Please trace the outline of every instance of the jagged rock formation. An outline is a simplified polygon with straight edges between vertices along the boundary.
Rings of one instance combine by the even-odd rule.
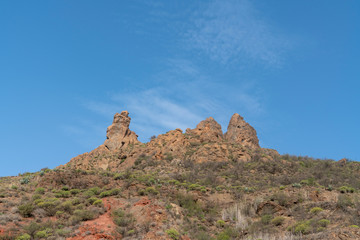
[[[202,121],[193,129],[187,129],[185,133],[180,129],[173,130],[159,136],[147,143],[143,143],[139,142],[135,133],[129,129],[131,119],[127,111],[115,114],[113,122],[107,129],[107,138],[104,143],[94,150],[88,153],[85,153],[74,158],[65,166],[69,168],[84,169],[100,169],[119,170],[133,165],[136,160],[145,156],[149,159],[158,160],[175,159],[177,163],[187,159],[196,162],[217,161],[215,162],[228,161],[249,161],[254,155],[254,151],[270,152],[273,154],[266,154],[267,160],[275,158],[278,154],[275,150],[264,149],[260,148],[255,129],[251,126],[237,113],[232,116],[226,133],[223,134],[220,124],[210,117]]]
[[[259,139],[258,141],[256,130],[250,125],[246,122],[244,120],[239,114],[235,113],[231,118],[231,119],[228,126],[227,132],[225,133],[225,137],[228,141],[238,143],[244,146],[252,148],[260,148],[259,143]]]
[[[126,147],[130,144],[134,144],[139,142],[135,133],[129,129],[129,127],[131,119],[128,115],[129,115],[128,111],[123,111],[123,112],[115,114],[112,125],[107,128],[107,138],[104,143],[105,146],[111,151]]]
[[[221,125],[215,121],[212,117],[207,118],[207,119],[200,122],[195,129],[191,130],[192,129],[187,129],[185,133],[199,136],[200,141],[201,143],[206,142],[215,142],[221,140],[223,137],[223,133],[221,127]]]

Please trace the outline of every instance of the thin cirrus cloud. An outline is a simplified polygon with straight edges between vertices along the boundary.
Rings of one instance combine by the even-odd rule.
[[[159,134],[172,129],[179,128],[183,129],[195,127],[197,123],[210,116],[214,117],[221,125],[226,125],[229,119],[230,115],[234,113],[232,105],[236,105],[236,109],[241,110],[241,113],[250,113],[254,115],[261,113],[262,109],[261,99],[254,92],[254,87],[250,84],[243,84],[235,88],[230,88],[221,83],[217,83],[209,76],[198,68],[188,60],[180,59],[169,59],[169,68],[155,76],[151,81],[161,83],[157,86],[135,92],[114,94],[107,100],[103,102],[87,101],[83,104],[86,108],[109,119],[115,113],[124,110],[128,110],[132,119],[131,127],[139,136],[142,141],[147,140],[150,136]],[[168,82],[164,79],[170,79]]]
[[[238,62],[244,62],[250,60],[272,67],[281,67],[283,60],[283,55],[289,47],[289,41],[278,33],[277,34],[274,28],[261,19],[260,13],[254,7],[250,1],[246,0],[237,0],[223,1],[217,0],[209,3],[201,10],[196,12],[193,19],[194,26],[185,33],[187,46],[192,49],[198,50],[211,59],[223,64]]]
[[[192,25],[185,28],[179,29],[180,42],[175,42],[173,47],[181,51],[158,62],[165,69],[147,78],[152,87],[129,93],[119,92],[102,102],[86,101],[84,106],[90,110],[109,119],[116,112],[128,110],[132,119],[131,127],[139,136],[141,141],[147,140],[150,136],[162,133],[167,130],[178,128],[184,130],[189,127],[195,127],[198,122],[210,116],[214,117],[222,126],[226,126],[230,117],[235,111],[246,116],[258,116],[265,111],[264,102],[262,98],[264,94],[256,80],[238,77],[220,80],[207,71],[208,66],[203,64],[204,60],[208,59],[214,62],[218,71],[226,74],[230,69],[226,67],[234,63],[239,63],[246,67],[243,63],[252,61],[268,67],[280,67],[284,57],[283,53],[287,50],[288,42],[284,37],[274,33],[273,27],[262,20],[261,15],[250,1],[245,0],[233,1],[220,1],[216,0],[202,4],[194,11],[191,20]],[[195,57],[197,54],[201,59]]]

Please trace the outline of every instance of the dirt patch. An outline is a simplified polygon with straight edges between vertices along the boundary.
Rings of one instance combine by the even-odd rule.
[[[108,239],[114,240],[122,238],[120,234],[116,233],[116,226],[111,215],[112,208],[118,207],[122,205],[119,201],[113,198],[108,198],[103,200],[104,205],[107,210],[106,213],[93,220],[87,221],[82,224],[79,228],[79,232],[76,236],[66,239],[71,240],[89,240]]]

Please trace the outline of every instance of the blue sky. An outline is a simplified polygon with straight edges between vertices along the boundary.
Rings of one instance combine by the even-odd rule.
[[[28,171],[36,171],[44,167],[53,168],[84,152],[90,151],[103,143],[114,113],[128,109],[132,118],[131,128],[144,143],[152,136],[177,128],[193,128],[203,119],[212,116],[221,124],[225,133],[231,115],[237,112],[256,128],[261,146],[276,149],[281,153],[337,159],[345,157],[360,161],[359,93],[360,35],[360,1],[350,0],[289,1],[285,0],[271,1],[259,0],[211,1],[0,1],[0,8],[0,141],[1,161],[0,176],[13,175]]]

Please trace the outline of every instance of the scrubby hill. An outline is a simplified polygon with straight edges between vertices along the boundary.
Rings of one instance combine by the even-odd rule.
[[[147,143],[139,142],[135,133],[129,129],[131,119],[127,111],[115,115],[113,123],[107,130],[107,138],[103,144],[94,150],[71,159],[69,163],[52,170],[48,169],[0,179],[0,239],[184,239],[221,239],[360,239],[360,200],[358,191],[360,187],[360,164],[356,162],[325,160],[277,154],[275,150],[261,148],[255,131],[239,114],[234,114],[230,121],[227,131],[224,135],[220,125],[211,117],[199,123],[195,129],[187,129],[184,134],[180,128],[153,138]]]

